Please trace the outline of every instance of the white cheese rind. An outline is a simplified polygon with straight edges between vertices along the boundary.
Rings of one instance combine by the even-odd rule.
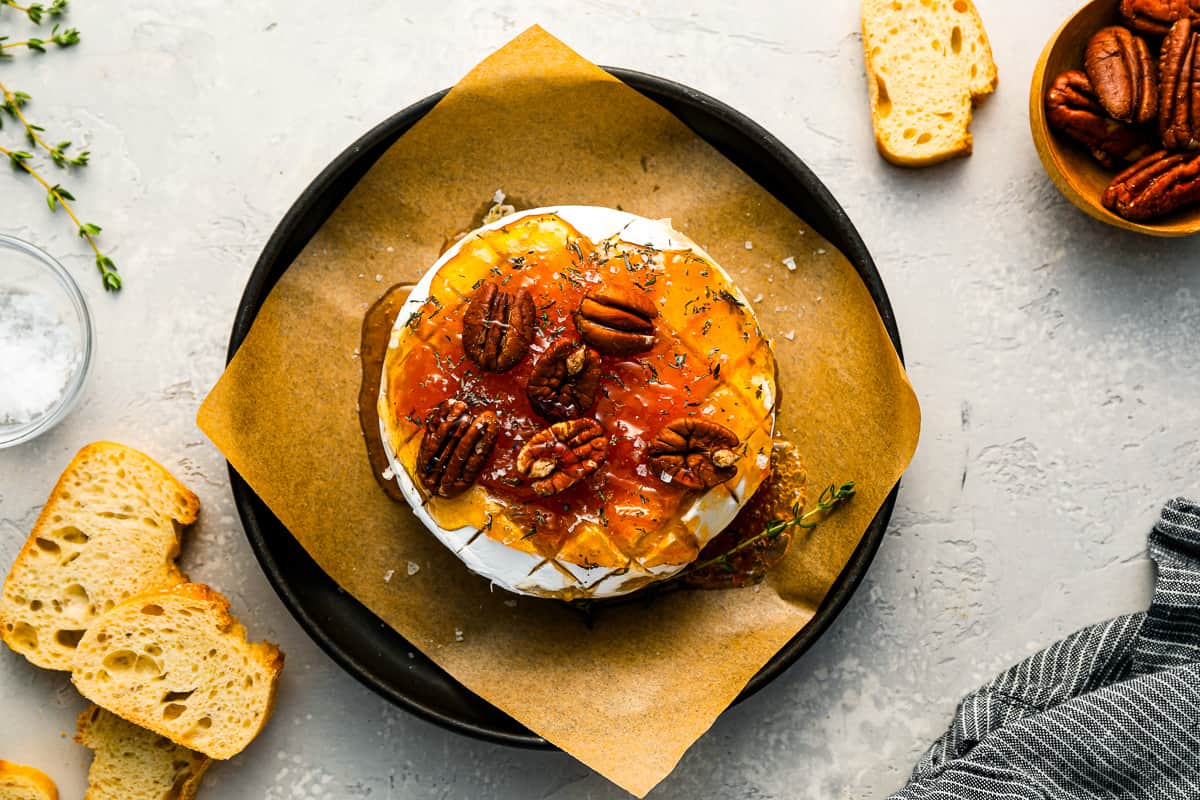
[[[440,527],[427,510],[421,492],[394,452],[385,420],[390,411],[386,396],[388,380],[382,379],[378,407],[383,447],[399,487],[420,522],[473,571],[505,589],[518,594],[565,599],[616,597],[675,574],[687,565],[667,565],[646,569],[634,563],[626,570],[584,567],[560,561],[553,563],[540,556],[511,548],[472,526],[451,530]],[[652,220],[609,208],[586,206],[559,206],[518,212],[486,225],[458,241],[439,258],[416,285],[399,312],[389,342],[389,350],[397,347],[406,321],[426,303],[435,274],[476,234],[503,227],[527,216],[554,214],[596,243],[618,235],[623,241],[662,250],[692,250],[716,268],[748,310],[752,309],[726,271],[700,247],[670,226],[669,220]],[[744,469],[732,497],[723,485],[700,495],[680,518],[699,539],[701,547],[727,527],[751,495]],[[774,375],[754,376],[754,382],[764,387],[760,400],[765,415],[774,411]]]

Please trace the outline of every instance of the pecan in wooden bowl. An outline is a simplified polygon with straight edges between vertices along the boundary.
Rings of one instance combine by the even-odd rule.
[[[568,600],[619,596],[675,575],[695,561],[703,548],[731,523],[770,472],[776,396],[774,353],[746,299],[719,264],[669,224],[605,208],[569,206],[516,213],[465,236],[442,255],[414,290],[396,320],[383,368],[378,410],[383,441],[395,479],[420,521],[472,570],[513,592]]]
[[[1166,237],[1186,236],[1200,231],[1200,118],[1193,119],[1193,109],[1200,109],[1200,72],[1191,67],[1200,37],[1200,0],[1092,0],[1072,16],[1051,38],[1035,67],[1030,96],[1030,117],[1033,139],[1044,168],[1059,190],[1078,208],[1107,224],[1144,234]]]

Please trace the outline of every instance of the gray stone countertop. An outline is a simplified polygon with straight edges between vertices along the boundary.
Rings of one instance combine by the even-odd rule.
[[[960,695],[991,674],[1079,626],[1145,606],[1152,572],[1144,556],[1145,536],[1164,498],[1200,491],[1200,241],[1157,241],[1120,232],[1081,215],[1059,195],[1041,169],[1027,130],[1027,95],[1032,68],[1047,37],[1076,6],[1078,0],[978,0],[1000,66],[1000,87],[976,114],[974,156],[922,172],[895,169],[876,156],[869,122],[856,0],[825,2],[551,2],[220,2],[216,0],[73,1],[69,20],[85,37],[76,49],[0,64],[0,80],[33,95],[30,117],[93,151],[94,165],[68,181],[86,218],[98,222],[127,282],[120,296],[105,296],[83,244],[22,177],[0,173],[0,230],[40,243],[75,272],[96,313],[100,354],[84,402],[61,426],[34,443],[0,452],[0,563],[10,563],[58,474],[78,446],[98,438],[116,439],[149,451],[199,493],[205,512],[185,547],[185,570],[227,593],[255,636],[279,641],[288,654],[278,709],[266,732],[242,756],[211,769],[202,798],[620,798],[624,793],[564,754],[509,749],[451,734],[389,705],[347,676],[311,642],[272,593],[242,534],[221,456],[193,425],[198,404],[221,372],[233,314],[252,264],[276,223],[316,173],[357,136],[398,109],[454,82],[485,56],[536,21],[595,62],[638,69],[686,83],[735,106],[779,137],[813,168],[849,212],[879,264],[900,323],[910,374],[924,410],[924,431],[889,533],[867,578],[836,624],[800,662],[753,699],[726,713],[655,792],[653,798],[878,798],[897,788],[926,744],[942,732]],[[59,783],[65,799],[81,797],[88,753],[69,740],[80,702],[64,676],[40,671],[0,651],[0,758],[43,766]],[[7,9],[0,14],[0,36],[25,24]],[[20,141],[8,126],[0,142]]]

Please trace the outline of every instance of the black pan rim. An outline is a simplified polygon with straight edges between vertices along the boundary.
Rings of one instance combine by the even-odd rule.
[[[323,622],[303,603],[303,587],[294,586],[287,578],[287,566],[280,562],[265,534],[259,511],[263,503],[230,464],[229,469],[232,492],[248,541],[271,586],[291,614],[314,642],[340,667],[383,698],[425,720],[458,733],[504,745],[538,749],[555,749],[549,742],[512,721],[517,731],[473,723],[421,702],[377,674],[330,635]],[[866,283],[893,344],[903,363],[899,331],[888,295],[869,252],[846,213],[807,165],[765,129],[723,102],[675,81],[624,68],[603,67],[606,71],[645,95],[658,95],[687,106],[755,141],[765,154],[796,179],[831,216],[844,245],[841,249]],[[227,364],[241,345],[277,276],[288,268],[277,264],[300,221],[363,155],[417,122],[449,91],[444,90],[428,96],[385,119],[355,141],[324,168],[295,201],[277,225],[254,266],[236,312],[227,353]],[[793,664],[825,633],[858,588],[885,536],[899,492],[898,482],[884,501],[852,555],[812,619],[748,683],[733,704],[751,697]],[[404,640],[346,592],[336,589],[351,612],[370,614],[384,634]]]

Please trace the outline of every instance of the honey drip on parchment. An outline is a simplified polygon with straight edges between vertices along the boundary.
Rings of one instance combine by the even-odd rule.
[[[358,403],[360,424],[374,477],[390,498],[398,502],[406,502],[396,480],[383,478],[390,466],[382,442],[377,407],[382,369],[394,323],[412,288],[412,284],[396,284],[388,289],[383,296],[372,305],[365,315],[362,327],[360,354],[362,380]]]

